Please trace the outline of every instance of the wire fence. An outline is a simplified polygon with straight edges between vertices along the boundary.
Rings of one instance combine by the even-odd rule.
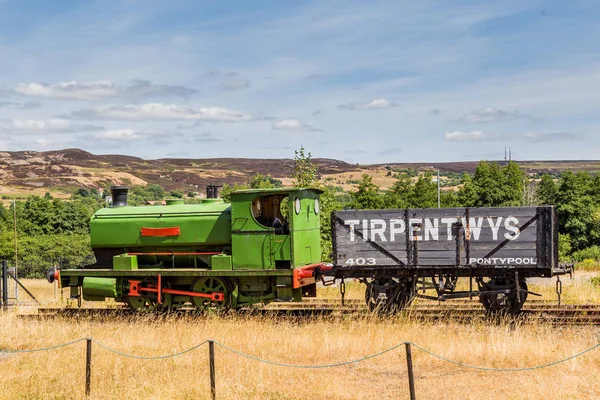
[[[209,358],[211,393],[212,398],[216,399],[215,349],[215,344],[224,350],[245,358],[262,363],[281,367],[305,369],[316,369],[331,368],[358,363],[380,356],[405,346],[410,396],[411,400],[416,399],[414,374],[412,360],[412,347],[442,361],[463,367],[485,371],[508,372],[519,372],[536,370],[554,366],[575,359],[600,347],[600,343],[577,353],[550,363],[526,367],[514,368],[499,368],[471,365],[445,357],[409,341],[404,341],[376,353],[356,359],[334,363],[313,365],[291,364],[265,359],[243,352],[211,339],[205,340],[187,349],[175,353],[155,356],[145,356],[127,353],[114,349],[92,338],[88,337],[74,340],[64,343],[47,347],[32,349],[0,349],[0,354],[21,354],[55,350],[86,341],[86,380],[85,393],[87,397],[90,393],[92,350],[92,343],[105,350],[119,356],[144,360],[154,360],[172,358],[191,352],[207,344],[209,348]]]

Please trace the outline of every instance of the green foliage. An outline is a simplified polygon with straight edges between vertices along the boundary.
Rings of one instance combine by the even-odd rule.
[[[336,192],[332,186],[323,187],[323,192],[320,197],[320,214],[319,212],[321,231],[321,251],[322,261],[331,261],[332,248],[331,216],[332,212],[341,208],[341,204],[337,201]]]
[[[419,176],[416,182],[413,182],[409,176],[405,174],[398,175],[398,179],[389,190],[384,193],[383,198],[383,202],[384,208],[433,208],[437,207],[437,182],[432,181],[432,173],[427,173]],[[446,201],[455,203],[454,194],[447,194]],[[440,200],[444,200],[443,195]]]
[[[459,191],[457,197],[460,205],[466,207],[471,207],[475,206],[478,200],[478,196],[477,189],[474,183],[472,178],[469,174],[465,173],[462,178],[462,187]]]
[[[586,260],[592,260],[597,262],[600,261],[600,247],[597,245],[593,245],[589,247],[578,251],[573,252],[572,257],[575,261],[579,261],[580,262]]]
[[[239,190],[248,189],[248,186],[244,185],[233,184],[235,185],[233,186],[229,186],[228,184],[224,184],[222,188],[221,187],[220,195],[224,202],[230,203],[231,201],[231,193],[234,191]]]
[[[62,257],[64,268],[72,268],[94,262],[94,257],[90,245],[90,239],[88,234],[54,234],[34,237],[28,236],[19,239],[19,255],[18,259],[19,269],[19,275],[34,278],[43,278],[47,269],[53,265],[57,265]],[[11,259],[14,260],[14,253]]]
[[[318,184],[317,173],[317,166],[312,163],[312,156],[310,152],[306,153],[303,145],[300,149],[295,151],[294,162],[295,162],[294,169],[294,186],[307,188],[314,187]]]
[[[363,174],[360,181],[356,192],[351,193],[352,199],[352,208],[359,209],[380,209],[383,205],[383,198],[379,194],[379,187],[372,182],[372,177],[367,174]]]
[[[187,195],[189,198],[193,198],[196,197],[196,192],[193,192],[191,191],[187,193]]]
[[[90,193],[88,189],[86,188],[79,188],[74,194],[75,196],[86,197],[90,196]]]
[[[183,198],[184,194],[181,190],[171,190],[170,192],[170,196],[177,198]]]
[[[456,207],[460,207],[461,205],[459,197],[459,192],[452,190],[448,190],[446,191],[442,191],[440,195],[440,201],[441,207],[446,208]]]
[[[415,208],[432,208],[437,207],[437,183],[432,182],[432,174],[424,174],[419,177],[410,194],[410,207]]]
[[[398,180],[393,184],[391,188],[384,193],[383,198],[383,204],[384,208],[408,208],[412,197],[411,193],[412,189],[412,183],[410,178],[406,174],[402,174],[398,176]]]
[[[525,175],[516,162],[509,162],[505,167],[501,167],[499,164],[482,161],[478,164],[472,180],[463,176],[463,186],[461,190],[464,194],[459,194],[459,198],[463,201],[463,206],[476,207],[488,207],[519,206],[523,204],[524,186],[526,180]]]
[[[571,254],[572,250],[571,239],[569,234],[559,234],[558,239],[558,252],[560,261],[571,261]]]
[[[555,205],[558,191],[554,178],[547,174],[544,174],[541,179],[537,186],[536,190],[536,194],[538,199],[538,204],[543,205]]]
[[[250,188],[254,189],[273,188],[277,187],[281,187],[281,181],[273,178],[267,175],[266,176],[259,173],[256,173],[252,178],[249,184]]]
[[[7,259],[13,266],[15,261],[15,245],[13,213],[16,209],[17,225],[17,234],[19,275],[30,277],[43,277],[47,268],[57,263],[62,256],[65,267],[75,267],[85,263],[93,263],[93,256],[89,243],[89,221],[92,214],[104,205],[102,199],[95,198],[100,194],[88,191],[88,197],[81,197],[81,193],[68,200],[53,199],[47,197],[29,196],[26,201],[11,204],[10,208],[0,207],[0,259]]]
[[[154,184],[150,184],[146,186],[133,186],[129,192],[128,199],[128,204],[134,206],[142,205],[149,201],[156,201],[163,200],[166,194],[165,190],[160,185]]]
[[[588,173],[579,173],[575,175],[571,172],[565,172],[561,178],[556,198],[557,204],[557,209],[560,223],[559,232],[570,235],[573,250],[580,250],[597,243],[600,236],[600,226],[598,214],[598,208],[590,195],[590,186],[591,180]]]

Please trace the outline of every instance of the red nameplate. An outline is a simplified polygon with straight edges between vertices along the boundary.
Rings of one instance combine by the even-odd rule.
[[[150,237],[159,237],[180,236],[180,227],[169,227],[167,228],[141,228],[141,236]]]

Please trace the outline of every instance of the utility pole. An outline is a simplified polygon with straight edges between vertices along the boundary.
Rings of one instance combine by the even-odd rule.
[[[17,228],[16,206],[16,200],[13,200],[13,216],[14,232],[14,236],[15,258],[15,273],[14,275],[16,279],[18,276],[18,249]],[[18,299],[18,286],[19,285],[15,284],[15,299]]]
[[[440,177],[439,168],[437,171],[437,196],[438,208],[440,208],[440,203],[441,205],[440,198]]]

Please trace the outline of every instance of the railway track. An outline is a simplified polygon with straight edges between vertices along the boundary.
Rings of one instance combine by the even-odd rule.
[[[543,323],[559,325],[600,325],[600,304],[586,304],[558,305],[554,302],[540,301],[528,301],[519,316],[495,315],[488,315],[481,304],[475,301],[461,300],[442,303],[420,301],[398,313],[393,317],[426,322],[453,322],[468,323],[477,321],[495,323],[499,322],[528,324],[535,323]],[[312,299],[297,303],[272,303],[264,307],[255,307],[236,311],[238,315],[277,317],[301,317],[305,318],[316,317],[378,317],[378,314],[370,313],[362,299],[347,299],[343,306],[338,299]],[[186,309],[157,313],[142,314],[124,307],[115,307],[111,308],[38,308],[36,314],[20,314],[19,319],[40,320],[56,318],[103,319],[142,317],[151,319],[180,318],[201,318],[205,315],[193,309]]]

